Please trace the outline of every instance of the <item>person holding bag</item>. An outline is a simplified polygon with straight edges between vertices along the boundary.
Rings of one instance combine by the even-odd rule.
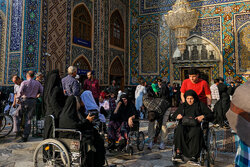
[[[199,101],[198,95],[197,95],[195,91],[191,90],[187,90],[184,95],[185,99],[185,102],[181,105],[179,107],[176,111],[172,116],[172,118],[179,121],[179,123],[176,129],[175,128],[174,142],[176,150],[176,157],[173,158],[177,160],[183,160],[182,155],[190,159],[191,162],[196,163],[201,151],[203,143],[203,138],[202,131],[200,125],[200,124],[204,119],[208,121],[212,121],[213,117],[213,115],[211,111],[207,106],[207,105]]]

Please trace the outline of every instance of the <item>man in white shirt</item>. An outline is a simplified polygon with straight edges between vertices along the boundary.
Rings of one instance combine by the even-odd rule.
[[[14,86],[14,98],[13,105],[12,103],[13,108],[17,108],[18,106],[16,96],[17,96],[17,92],[19,91],[20,86],[22,82],[21,78],[19,76],[15,75],[13,77],[12,75],[12,80],[15,85]],[[19,119],[19,115],[16,109],[15,112],[13,114],[13,122],[14,120],[13,126],[14,124],[13,128],[13,132],[16,133],[16,138],[21,137],[21,133],[18,130],[17,125],[18,121],[17,120]]]
[[[220,98],[218,87],[219,81],[219,79],[214,79],[214,84],[210,86],[212,87],[210,87],[212,99],[211,106],[212,111],[214,107],[214,106],[216,103]]]

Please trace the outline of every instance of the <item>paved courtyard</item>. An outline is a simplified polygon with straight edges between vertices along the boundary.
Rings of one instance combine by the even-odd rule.
[[[147,150],[147,142],[144,149],[141,153],[136,150],[133,156],[129,156],[128,154],[124,153],[109,153],[107,150],[107,157],[109,165],[117,165],[117,167],[168,167],[173,166],[171,159],[172,154],[171,149],[172,136],[174,135],[170,132],[168,136],[167,146],[165,150],[158,150],[158,144],[154,145],[152,150]],[[0,140],[0,167],[29,167],[33,166],[32,157],[35,149],[39,142],[41,142],[42,138],[31,137],[27,143],[17,143],[14,139],[14,134],[10,134],[9,136]],[[218,153],[214,167],[234,167],[233,162],[235,153],[235,147],[233,141],[232,136],[227,136],[225,130],[219,128],[216,133],[217,137]],[[141,126],[140,130],[143,131],[147,139],[147,121],[141,121]],[[188,167],[191,165],[185,164],[179,165]]]

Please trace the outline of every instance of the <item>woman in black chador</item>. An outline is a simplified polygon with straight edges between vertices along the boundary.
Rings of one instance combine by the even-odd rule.
[[[80,107],[80,98],[79,100],[74,96],[69,96],[66,101],[63,109],[60,115],[59,120],[59,128],[74,129],[76,129],[82,132],[83,137],[82,142],[82,146],[86,146],[87,145],[89,146],[87,151],[87,148],[82,148],[82,162],[83,162],[82,166],[93,167],[102,167],[105,163],[105,153],[104,142],[102,138],[98,132],[93,126],[92,121],[93,121],[95,116],[90,116],[90,113],[86,118],[83,118],[82,114],[78,111]],[[60,137],[72,138],[76,137],[71,133],[72,134],[68,134],[62,133],[64,134],[60,134]]]
[[[220,83],[218,86],[219,93],[220,97],[219,102],[218,100],[214,107],[214,118],[215,118],[214,122],[215,124],[219,124],[221,127],[226,126],[228,126],[226,115],[226,112],[229,110],[230,106],[230,97],[228,93],[227,92],[227,87],[224,83]]]
[[[128,139],[128,135],[130,128],[132,128],[134,125],[133,119],[138,118],[138,114],[137,114],[135,106],[129,99],[127,95],[128,94],[122,94],[120,98],[121,100],[119,101],[115,110],[113,113],[111,113],[110,121],[108,127],[108,138],[110,142],[108,149],[115,149],[115,142],[119,140],[119,144],[118,149],[122,150],[126,145],[126,143]]]
[[[52,115],[54,116],[55,120],[55,126],[58,127],[58,121],[59,115],[62,110],[65,103],[65,101],[66,97],[64,95],[62,86],[61,81],[61,79],[59,75],[59,71],[57,70],[53,70],[48,73],[46,77],[44,89],[43,98],[42,103],[43,101],[43,112],[45,116]],[[51,118],[47,117],[46,117],[45,121],[44,134],[44,139],[51,138],[52,136],[52,123]]]
[[[182,105],[181,104],[173,115],[174,120],[175,119],[180,121],[175,131],[174,142],[176,150],[176,157],[173,158],[176,160],[182,159],[182,155],[191,159],[189,160],[195,163],[196,163],[200,153],[203,144],[203,138],[202,131],[200,126],[200,122],[204,119],[208,121],[210,121],[213,119],[213,115],[211,111],[204,103],[200,102],[198,97],[195,91],[191,90],[189,90],[184,93],[185,101]],[[184,117],[193,118],[191,119],[195,120],[193,125],[183,125],[184,123],[183,119]]]

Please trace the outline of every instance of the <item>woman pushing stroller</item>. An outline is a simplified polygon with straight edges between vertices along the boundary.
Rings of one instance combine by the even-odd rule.
[[[115,110],[111,115],[110,120],[108,127],[108,138],[110,143],[109,144],[108,149],[113,150],[111,149],[115,149],[115,142],[118,141],[119,141],[119,148],[120,150],[124,148],[128,139],[128,133],[130,128],[133,127],[133,119],[134,119],[139,116],[136,114],[136,110],[135,106],[128,98],[126,94],[122,94]]]

